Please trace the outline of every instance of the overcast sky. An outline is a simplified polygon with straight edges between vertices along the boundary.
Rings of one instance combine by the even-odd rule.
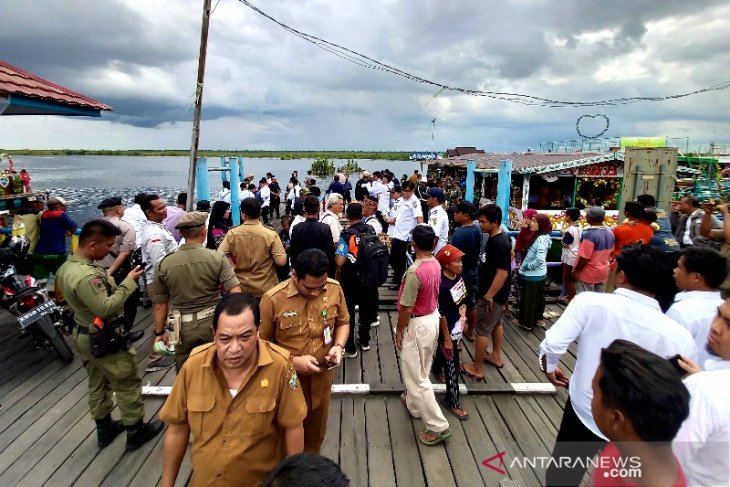
[[[687,92],[730,80],[730,1],[577,1],[519,0],[492,2],[481,0],[253,0],[258,7],[290,26],[352,49],[422,77],[462,88],[515,92],[561,100],[581,101],[630,96],[660,96]],[[656,136],[689,137],[694,148],[713,140],[730,144],[730,89],[672,101],[594,108],[554,108],[530,107],[451,92],[437,94],[438,89],[345,62],[288,33],[235,0],[220,0],[211,18],[203,106],[201,149],[282,149],[431,150],[431,119],[436,118],[436,150],[462,145],[475,146],[491,151],[521,151],[547,141],[577,139],[576,120],[582,115],[604,114],[611,119],[607,136]],[[52,117],[0,117],[0,148],[63,148],[154,149],[189,148],[203,0],[6,0],[1,3],[0,59],[111,105],[115,110],[99,119]],[[602,130],[597,119],[581,127],[587,132]]]

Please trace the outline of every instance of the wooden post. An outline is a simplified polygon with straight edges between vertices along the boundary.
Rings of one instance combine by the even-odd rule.
[[[467,162],[466,187],[465,196],[465,200],[473,203],[474,197],[475,175],[474,176],[475,166],[475,159],[468,159]]]
[[[230,169],[231,177],[231,204],[230,208],[233,225],[236,226],[241,223],[240,212],[239,183],[237,182],[238,168],[238,157],[230,157],[227,163]]]
[[[207,158],[199,158],[196,163],[197,181],[197,195],[199,200],[211,200],[208,176],[208,165]],[[191,200],[190,196],[188,196],[188,200]]]
[[[502,210],[502,223],[508,227],[511,189],[512,160],[500,160],[499,163],[498,184],[497,191],[497,204]]]
[[[194,102],[194,112],[191,149],[188,179],[188,197],[185,209],[189,212],[194,209],[193,203],[195,186],[197,157],[199,144],[200,124],[202,105],[203,86],[205,70],[205,64],[207,49],[207,41],[212,0],[204,0],[199,57],[199,61]]]

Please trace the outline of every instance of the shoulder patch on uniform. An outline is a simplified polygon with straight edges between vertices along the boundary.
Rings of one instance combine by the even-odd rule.
[[[292,390],[296,390],[298,387],[298,378],[295,370],[294,370],[292,366],[289,370],[289,378],[288,383],[290,387]]]
[[[89,281],[88,281],[91,286],[97,295],[98,294],[104,292],[106,289],[104,285],[104,277],[96,275],[90,277]]]

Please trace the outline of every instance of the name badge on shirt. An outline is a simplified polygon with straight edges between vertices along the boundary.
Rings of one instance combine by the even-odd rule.
[[[332,334],[330,328],[327,326],[325,326],[323,336],[324,345],[329,345],[332,341]]]

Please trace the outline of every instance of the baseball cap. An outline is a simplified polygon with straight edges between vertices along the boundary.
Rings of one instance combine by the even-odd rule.
[[[434,197],[438,199],[439,200],[444,200],[445,196],[443,191],[439,188],[435,187],[433,187],[428,190],[427,195],[429,197]]]
[[[602,221],[605,217],[605,212],[604,208],[600,207],[590,207],[585,210],[586,218],[589,218],[593,220],[600,220]]]

